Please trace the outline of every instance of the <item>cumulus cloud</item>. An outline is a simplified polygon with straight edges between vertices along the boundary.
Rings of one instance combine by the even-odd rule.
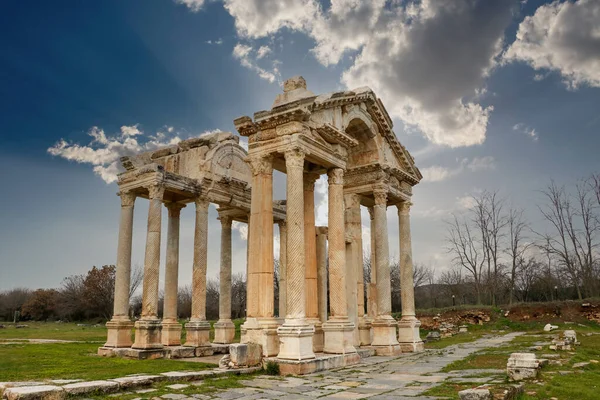
[[[240,236],[241,239],[245,241],[248,239],[248,224],[237,221],[232,221],[232,228],[233,230],[238,232]]]
[[[521,61],[528,64],[537,71],[546,70],[558,72],[563,78],[567,86],[572,90],[584,85],[600,87],[600,3],[596,0],[580,0],[575,2],[567,1],[562,2],[558,1],[540,6],[532,16],[528,16],[520,23],[515,41],[510,46],[503,56],[506,61]],[[543,79],[544,74],[537,74],[538,79]]]
[[[181,139],[174,131],[172,127],[168,127],[163,131],[159,131],[153,134],[146,135],[137,124],[132,126],[122,126],[118,135],[107,136],[104,130],[98,127],[93,127],[87,132],[91,139],[87,145],[82,145],[75,143],[70,143],[61,138],[54,146],[47,149],[48,154],[79,163],[92,165],[95,173],[108,184],[116,181],[120,168],[119,159],[123,156],[133,155],[141,152],[154,150],[166,146],[178,143]],[[204,132],[211,133],[219,130]]]
[[[427,0],[402,2],[345,0],[331,0],[329,9],[324,9],[317,0],[225,0],[225,7],[234,19],[238,35],[246,39],[257,39],[271,36],[283,29],[298,31],[310,36],[316,42],[312,52],[317,60],[325,66],[339,63],[344,54],[352,53],[356,55],[342,75],[341,82],[350,88],[368,85],[382,98],[392,116],[401,119],[408,128],[417,128],[433,143],[452,147],[469,146],[484,143],[491,107],[479,105],[478,100],[485,92],[485,80],[495,65],[501,52],[505,29],[511,20],[513,1],[458,0],[449,2]]]
[[[197,12],[201,10],[205,2],[205,0],[175,0],[176,3],[185,5],[186,6],[193,12]]]
[[[457,160],[459,166],[453,167],[445,167],[437,165],[432,166],[420,169],[422,174],[424,182],[440,182],[456,176],[467,170],[471,172],[475,172],[495,169],[496,166],[494,157],[490,156],[486,156],[482,157],[474,157],[473,159],[465,158],[461,160]]]
[[[537,142],[539,138],[538,132],[535,129],[528,126],[523,123],[519,123],[514,125],[512,129],[515,131],[522,133],[529,137],[535,142]]]
[[[273,63],[271,70],[267,70],[261,67],[257,64],[258,60],[264,57],[269,53],[262,48],[266,46],[260,48],[256,51],[249,45],[241,43],[237,43],[234,48],[232,53],[234,58],[238,59],[240,61],[241,65],[257,73],[261,79],[267,80],[271,83],[281,80],[278,65],[280,64],[276,59]]]

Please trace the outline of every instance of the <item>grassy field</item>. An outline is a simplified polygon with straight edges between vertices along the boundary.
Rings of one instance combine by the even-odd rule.
[[[172,360],[129,360],[117,358],[105,358],[97,355],[97,349],[106,341],[106,328],[102,325],[63,323],[54,323],[26,322],[27,327],[18,329],[13,324],[5,323],[5,328],[0,329],[0,381],[19,381],[53,379],[81,379],[88,380],[112,378],[137,373],[156,373],[183,370],[197,370],[216,367],[210,364]],[[46,339],[76,341],[76,343],[31,343],[24,339]],[[241,320],[235,320],[236,330],[236,341],[239,341]],[[215,335],[212,329],[211,337]]]

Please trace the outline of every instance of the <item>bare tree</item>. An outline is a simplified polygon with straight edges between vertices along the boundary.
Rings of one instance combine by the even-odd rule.
[[[483,253],[486,249],[479,244],[477,239],[471,227],[464,217],[459,218],[456,214],[453,214],[453,219],[447,222],[447,237],[446,239],[448,252],[452,253],[454,264],[466,269],[473,278],[476,294],[477,304],[481,304],[481,292],[482,270],[486,258]]]
[[[136,264],[133,269],[131,273],[130,282],[129,298],[131,298],[142,283],[143,281],[144,272],[143,267],[138,264]]]
[[[484,191],[481,195],[473,197],[475,204],[473,210],[474,216],[473,221],[479,229],[481,233],[481,243],[487,266],[487,275],[486,279],[489,285],[489,291],[491,299],[491,303],[495,306],[499,279],[500,255],[502,248],[501,243],[504,237],[504,229],[507,224],[507,219],[503,212],[504,202],[498,195],[496,191],[492,192]]]
[[[508,227],[508,234],[509,244],[506,252],[510,261],[510,276],[509,299],[509,304],[512,305],[514,297],[515,282],[519,266],[524,262],[524,254],[532,244],[525,242],[528,227],[523,218],[523,210],[518,210],[511,208],[508,213],[507,221]]]
[[[415,263],[413,267],[413,278],[414,288],[417,288],[427,284],[433,280],[434,272],[433,268],[420,263]]]
[[[245,275],[241,273],[237,273],[232,276],[232,289],[231,293],[232,297],[232,318],[240,318],[245,317],[246,313],[246,295],[247,297]]]

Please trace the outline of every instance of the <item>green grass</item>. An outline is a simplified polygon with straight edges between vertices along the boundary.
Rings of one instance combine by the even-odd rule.
[[[106,329],[104,324],[83,326],[79,326],[75,323],[33,322],[22,322],[21,325],[27,325],[27,328],[16,329],[14,323],[2,323],[6,327],[0,330],[0,342],[10,339],[52,339],[82,341],[95,341],[100,342],[106,340]]]
[[[19,381],[53,379],[80,379],[89,380],[113,378],[136,373],[145,373],[152,374],[170,371],[191,370],[199,370],[216,367],[214,364],[197,363],[163,359],[151,360],[131,360],[113,357],[107,358],[96,355],[98,344],[88,343],[62,343],[58,344],[0,344],[0,376],[7,381]]]

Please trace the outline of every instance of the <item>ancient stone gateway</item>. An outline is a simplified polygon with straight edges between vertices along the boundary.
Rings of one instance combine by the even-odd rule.
[[[199,348],[211,346],[208,339],[209,323],[205,320],[208,211],[208,202],[217,203],[222,226],[219,321],[215,325],[215,343],[230,343],[234,337],[230,311],[231,275],[231,220],[249,223],[247,276],[247,317],[242,327],[241,343],[259,343],[264,355],[292,367],[290,371],[307,372],[312,371],[323,353],[336,356],[345,364],[358,361],[357,348],[367,346],[383,356],[423,349],[419,333],[420,323],[415,316],[409,210],[412,188],[422,177],[411,155],[398,141],[392,129],[392,122],[380,100],[367,88],[316,96],[308,90],[302,76],[284,82],[284,93],[277,96],[271,110],[254,113],[254,119],[246,116],[234,120],[238,133],[249,138],[248,153],[238,143],[239,138],[230,133],[218,133],[184,141],[177,145],[121,160],[126,171],[118,176],[122,206],[117,263],[114,316],[108,324],[108,341],[99,353],[130,346],[138,351],[162,350],[180,345],[181,327],[177,322],[177,292],[179,212],[188,202],[196,203],[196,223],[194,247],[192,317],[186,325],[187,339],[185,346]],[[135,342],[131,344],[130,333],[133,326],[128,315],[133,204],[136,197],[148,198],[150,202],[144,270],[142,317],[136,323]],[[397,322],[391,315],[391,293],[386,210],[388,206],[397,206],[400,240],[402,318]],[[160,218],[163,203],[169,211],[163,319],[158,319],[158,285],[160,241]],[[362,258],[361,205],[367,207],[371,216],[371,255],[373,267],[365,305]],[[328,227],[315,227],[314,184],[323,173],[328,176]],[[280,226],[280,316],[275,315],[273,238],[274,222]],[[273,201],[273,168],[288,176],[285,201]]]

